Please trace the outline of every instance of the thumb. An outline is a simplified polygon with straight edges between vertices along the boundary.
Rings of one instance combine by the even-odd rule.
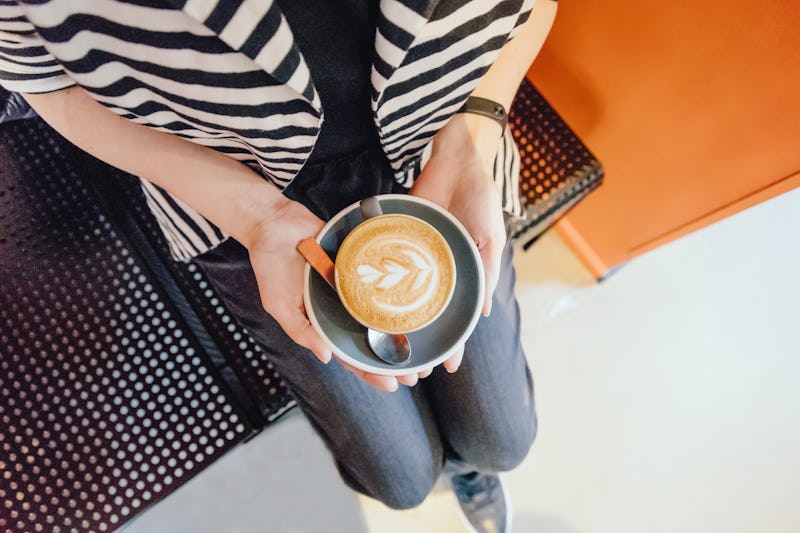
[[[484,316],[489,316],[491,312],[493,294],[499,279],[502,248],[495,240],[488,240],[479,250],[484,268],[484,284],[485,292],[482,312]]]

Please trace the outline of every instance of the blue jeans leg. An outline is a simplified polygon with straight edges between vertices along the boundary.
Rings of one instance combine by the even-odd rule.
[[[463,471],[475,470],[494,472],[511,470],[525,458],[534,440],[537,429],[532,377],[520,341],[520,312],[514,295],[515,275],[512,262],[513,250],[509,243],[504,250],[501,275],[493,300],[492,312],[489,317],[482,317],[466,344],[463,362],[458,371],[451,375],[439,367],[423,384],[428,404],[434,412],[448,458]]]
[[[519,341],[519,313],[513,293],[514,277],[511,246],[505,250],[500,284],[496,292],[491,317],[481,319],[466,346],[464,360],[458,372],[450,376],[441,368],[414,388],[402,387],[394,393],[379,391],[353,375],[334,360],[328,365],[321,364],[312,354],[289,339],[274,320],[263,310],[246,250],[232,239],[196,259],[231,312],[262,346],[273,364],[289,385],[299,405],[332,454],[343,479],[351,488],[381,501],[393,508],[410,508],[422,502],[435,484],[446,459],[457,461],[463,468],[493,471],[510,469],[521,461],[530,447],[536,431],[532,382]]]

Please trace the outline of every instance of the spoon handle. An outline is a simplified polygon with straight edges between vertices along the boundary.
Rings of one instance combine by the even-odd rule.
[[[331,287],[335,288],[334,264],[328,255],[316,240],[312,237],[307,237],[298,244],[297,249],[302,256],[308,261],[312,268],[320,274]]]

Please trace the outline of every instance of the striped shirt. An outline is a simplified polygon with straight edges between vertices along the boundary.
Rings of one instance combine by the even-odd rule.
[[[96,100],[121,117],[214,149],[242,162],[281,190],[293,180],[311,154],[325,114],[309,68],[277,3],[270,0],[34,0],[0,0],[0,86],[19,93],[44,93],[79,84]],[[431,138],[464,103],[505,43],[516,34],[529,15],[534,0],[469,1],[465,0],[380,0],[371,77],[372,115],[385,153],[402,184],[410,187],[429,156]],[[227,236],[183,202],[143,179],[142,189],[176,260],[187,260],[221,243]],[[499,143],[494,177],[502,191],[504,209],[511,214],[522,215],[518,192],[519,154],[508,130]]]

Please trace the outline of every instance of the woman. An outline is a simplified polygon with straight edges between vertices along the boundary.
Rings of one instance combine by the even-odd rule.
[[[511,249],[504,236],[503,211],[518,213],[513,142],[502,120],[481,108],[485,101],[508,110],[518,85],[549,31],[556,9],[552,0],[487,2],[405,0],[314,2],[303,1],[107,0],[80,7],[67,0],[31,2],[0,0],[0,84],[21,94],[41,116],[70,141],[99,158],[142,178],[143,190],[177,260],[195,261],[207,274],[233,314],[263,346],[336,461],[346,484],[395,508],[414,507],[426,497],[444,468],[469,522],[476,531],[508,531],[508,501],[496,472],[514,468],[527,454],[536,432],[532,382],[519,341],[519,314],[513,292]],[[385,192],[409,192],[440,204],[460,219],[477,243],[486,272],[484,314],[471,338],[432,373],[394,377],[369,375],[332,358],[331,351],[309,324],[302,305],[302,259],[296,251],[298,241],[316,234],[329,216],[358,199]]]

